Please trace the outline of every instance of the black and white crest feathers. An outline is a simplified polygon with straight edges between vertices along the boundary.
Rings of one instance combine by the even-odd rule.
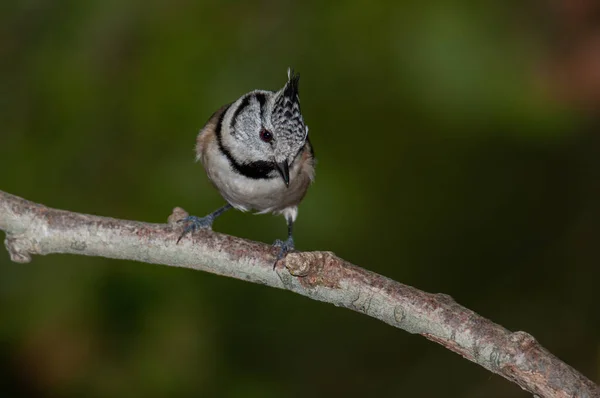
[[[274,103],[271,121],[276,130],[285,132],[288,136],[294,140],[303,141],[306,136],[306,130],[300,108],[299,95],[299,74],[295,74],[293,69],[288,69],[288,80],[286,84],[279,94]]]
[[[288,81],[285,87],[284,91],[284,95],[290,99],[299,98],[299,83],[300,75],[294,72],[293,68],[288,68]]]

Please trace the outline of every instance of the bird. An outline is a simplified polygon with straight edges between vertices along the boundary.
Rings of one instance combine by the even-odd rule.
[[[300,76],[288,67],[287,82],[279,91],[255,90],[245,94],[232,103],[224,105],[211,116],[196,138],[196,160],[201,162],[211,182],[226,202],[224,206],[203,217],[189,216],[179,220],[186,225],[177,243],[187,234],[200,229],[211,229],[216,218],[231,208],[244,212],[253,210],[257,214],[282,214],[286,220],[288,232],[286,240],[276,240],[272,245],[280,248],[274,267],[286,254],[294,249],[293,229],[298,213],[298,206],[305,196],[315,176],[315,155],[308,136],[309,128],[305,123],[301,112],[298,87]]]

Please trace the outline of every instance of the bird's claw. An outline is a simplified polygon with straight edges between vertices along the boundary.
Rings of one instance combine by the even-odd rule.
[[[187,224],[184,230],[177,240],[177,245],[185,235],[189,233],[193,233],[199,229],[212,229],[212,225],[214,220],[214,218],[210,216],[202,217],[192,216],[188,216],[188,217],[181,219],[176,222],[183,223]]]
[[[288,254],[289,252],[294,250],[294,242],[292,238],[289,238],[285,241],[284,241],[277,239],[273,244],[274,247],[279,247],[280,251],[273,266],[273,269],[275,269],[278,262]]]

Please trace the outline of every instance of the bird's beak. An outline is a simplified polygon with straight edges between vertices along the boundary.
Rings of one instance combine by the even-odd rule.
[[[277,171],[278,170],[287,188],[288,186],[289,188],[289,167],[287,161],[283,161],[285,162],[276,162]]]

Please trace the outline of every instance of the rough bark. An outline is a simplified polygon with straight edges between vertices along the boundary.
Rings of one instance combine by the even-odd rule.
[[[206,230],[199,231],[175,244],[182,229],[176,221],[187,214],[181,209],[176,207],[167,224],[155,224],[115,219],[52,209],[0,191],[0,228],[6,232],[5,245],[13,261],[23,263],[30,262],[33,254],[65,253],[123,259],[196,269],[292,291],[305,296],[363,313],[411,333],[417,333],[504,377],[539,397],[600,397],[600,388],[568,365],[561,361],[544,348],[530,335],[524,332],[512,332],[459,305],[449,295],[426,293],[351,264],[329,252],[291,252],[272,269],[278,248]]]

